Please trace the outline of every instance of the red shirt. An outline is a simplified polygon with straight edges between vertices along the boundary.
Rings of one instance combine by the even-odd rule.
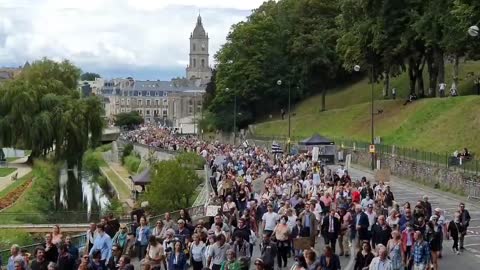
[[[359,191],[356,191],[352,192],[352,202],[356,203],[360,203],[360,198],[361,196]]]

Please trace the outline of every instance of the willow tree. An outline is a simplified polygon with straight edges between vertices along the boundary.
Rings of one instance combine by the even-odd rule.
[[[71,165],[79,162],[89,145],[96,146],[101,136],[103,125],[103,109],[101,101],[98,97],[81,98],[76,86],[80,76],[80,70],[68,61],[57,62],[45,59],[33,63],[30,67],[24,69],[17,78],[0,85],[0,147],[19,147],[32,150],[31,159],[46,155],[50,152],[54,151],[56,159],[65,160]]]

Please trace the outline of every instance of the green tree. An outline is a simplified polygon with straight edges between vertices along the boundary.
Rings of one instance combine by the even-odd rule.
[[[205,163],[205,159],[201,156],[194,152],[183,152],[175,157],[177,161],[183,165],[191,168],[200,170],[204,168],[203,167]]]
[[[6,146],[21,147],[32,150],[31,159],[45,155],[55,147],[55,155],[57,159],[67,160],[69,166],[81,162],[83,154],[89,146],[96,146],[101,136],[103,125],[103,108],[99,97],[91,97],[81,100],[76,89],[80,70],[68,61],[58,62],[46,59],[42,59],[33,63],[16,78],[1,85],[0,94],[0,146]]]
[[[143,117],[137,112],[135,111],[131,111],[133,112],[126,112],[115,115],[115,125],[118,126],[122,127],[124,126],[129,128],[133,128],[135,126],[142,124],[144,121]]]
[[[151,169],[151,181],[144,198],[148,201],[150,206],[157,212],[170,211],[173,209],[178,209],[190,207],[193,202],[193,196],[197,187],[201,182],[201,180],[193,169],[184,166],[176,160],[169,160],[167,161],[162,161],[154,165]]]
[[[102,77],[98,74],[96,73],[86,72],[82,74],[80,78],[83,81],[93,81],[97,78],[101,78]]]

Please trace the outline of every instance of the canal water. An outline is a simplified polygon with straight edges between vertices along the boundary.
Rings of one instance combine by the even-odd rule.
[[[110,204],[110,200],[115,194],[110,186],[100,185],[95,176],[89,173],[76,169],[70,169],[62,168],[59,175],[59,182],[57,194],[55,196],[55,212],[52,218],[63,223],[79,223],[97,222],[101,216],[105,215]]]

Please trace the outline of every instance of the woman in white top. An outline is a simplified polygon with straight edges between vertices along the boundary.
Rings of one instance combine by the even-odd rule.
[[[191,260],[193,268],[193,270],[201,270],[203,267],[203,260],[205,252],[206,247],[205,245],[200,239],[199,235],[195,233],[192,237],[193,241],[190,245],[189,247],[191,256]]]
[[[390,215],[387,217],[386,222],[391,228],[396,228],[394,227],[398,226],[398,225],[400,218],[397,211],[394,208],[392,211],[391,209]]]
[[[162,241],[160,240],[164,237],[165,231],[165,227],[162,221],[161,220],[157,220],[156,225],[153,229],[152,231],[152,235],[156,237],[158,241]]]

